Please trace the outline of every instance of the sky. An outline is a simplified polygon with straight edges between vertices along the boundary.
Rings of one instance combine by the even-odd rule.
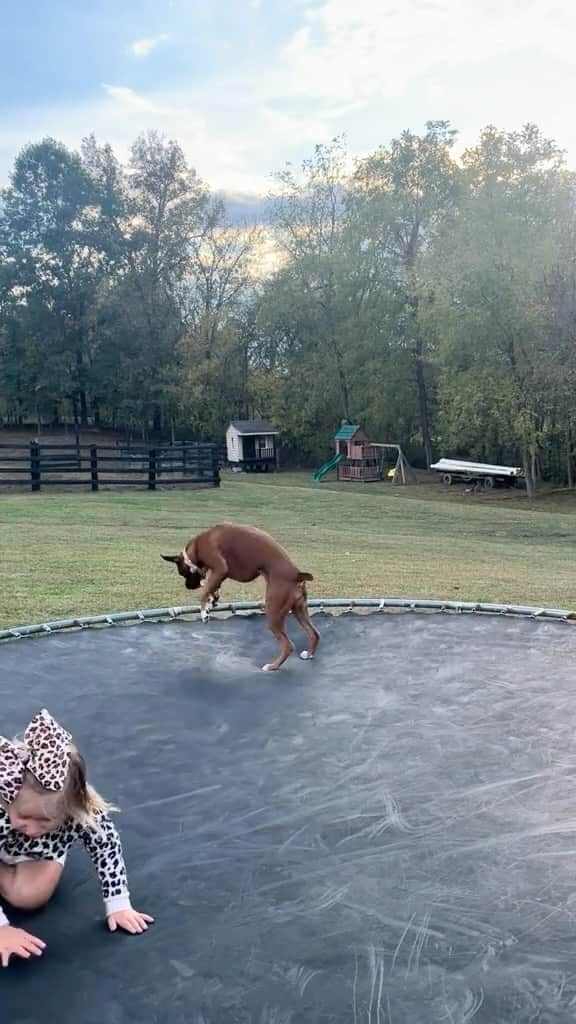
[[[487,123],[509,131],[533,121],[567,151],[569,163],[576,167],[576,119],[573,115],[573,98],[576,94],[576,2],[570,0],[267,0],[22,0],[3,5],[0,74],[0,184],[6,183],[15,157],[23,145],[50,135],[75,149],[90,132],[112,145],[123,160],[137,134],[151,128],[179,141],[191,165],[212,188],[236,196],[257,196],[268,192],[271,173],[311,155],[314,146],[344,133],[351,154],[361,156],[407,129],[423,131],[427,120],[448,119],[459,132],[459,146],[471,145]]]

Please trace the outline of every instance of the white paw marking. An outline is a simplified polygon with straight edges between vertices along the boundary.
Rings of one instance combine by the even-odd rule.
[[[312,660],[314,656],[314,655],[309,653],[307,650],[303,650],[299,655],[302,660]]]
[[[265,672],[274,671],[274,669],[272,665],[270,664],[265,664],[261,670]]]
[[[203,608],[202,610],[201,608],[201,620],[202,622],[206,622],[209,618],[209,613],[207,609]]]

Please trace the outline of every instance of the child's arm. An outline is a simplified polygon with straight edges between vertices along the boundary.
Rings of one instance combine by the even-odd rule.
[[[130,896],[125,865],[120,837],[109,815],[100,814],[96,828],[83,827],[79,828],[79,835],[98,873],[102,895],[107,916],[114,912],[131,908]]]
[[[99,878],[109,929],[114,932],[118,926],[134,934],[143,932],[154,918],[134,910],[131,904],[126,871],[121,842],[118,832],[108,815],[100,814],[96,828],[79,827],[78,833],[96,868]]]

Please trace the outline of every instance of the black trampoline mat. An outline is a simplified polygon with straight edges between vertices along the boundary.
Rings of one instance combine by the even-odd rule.
[[[124,810],[117,820],[123,839],[134,906],[157,917],[155,926],[142,937],[107,934],[96,873],[82,848],[70,857],[56,898],[44,912],[17,919],[49,944],[43,959],[0,972],[0,1018],[10,1024],[31,1024],[52,1019],[69,1024],[302,1024],[307,1021],[358,1024],[445,1024],[572,1021],[576,1018],[576,631],[569,625],[490,616],[408,613],[316,617],[323,637],[317,660],[306,664],[294,658],[276,675],[258,670],[275,648],[261,617],[114,627],[0,645],[1,733],[12,735],[43,705],[72,731],[88,762],[92,782]]]

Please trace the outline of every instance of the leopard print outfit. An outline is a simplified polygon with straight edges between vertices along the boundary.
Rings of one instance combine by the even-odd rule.
[[[14,864],[23,861],[49,860],[64,864],[69,848],[77,842],[81,842],[89,854],[98,874],[106,915],[131,908],[130,898],[121,841],[113,822],[107,814],[100,814],[95,829],[70,821],[54,831],[34,839],[28,838],[12,828],[7,811],[0,804],[0,862]],[[8,924],[8,920],[0,906],[0,926]]]

